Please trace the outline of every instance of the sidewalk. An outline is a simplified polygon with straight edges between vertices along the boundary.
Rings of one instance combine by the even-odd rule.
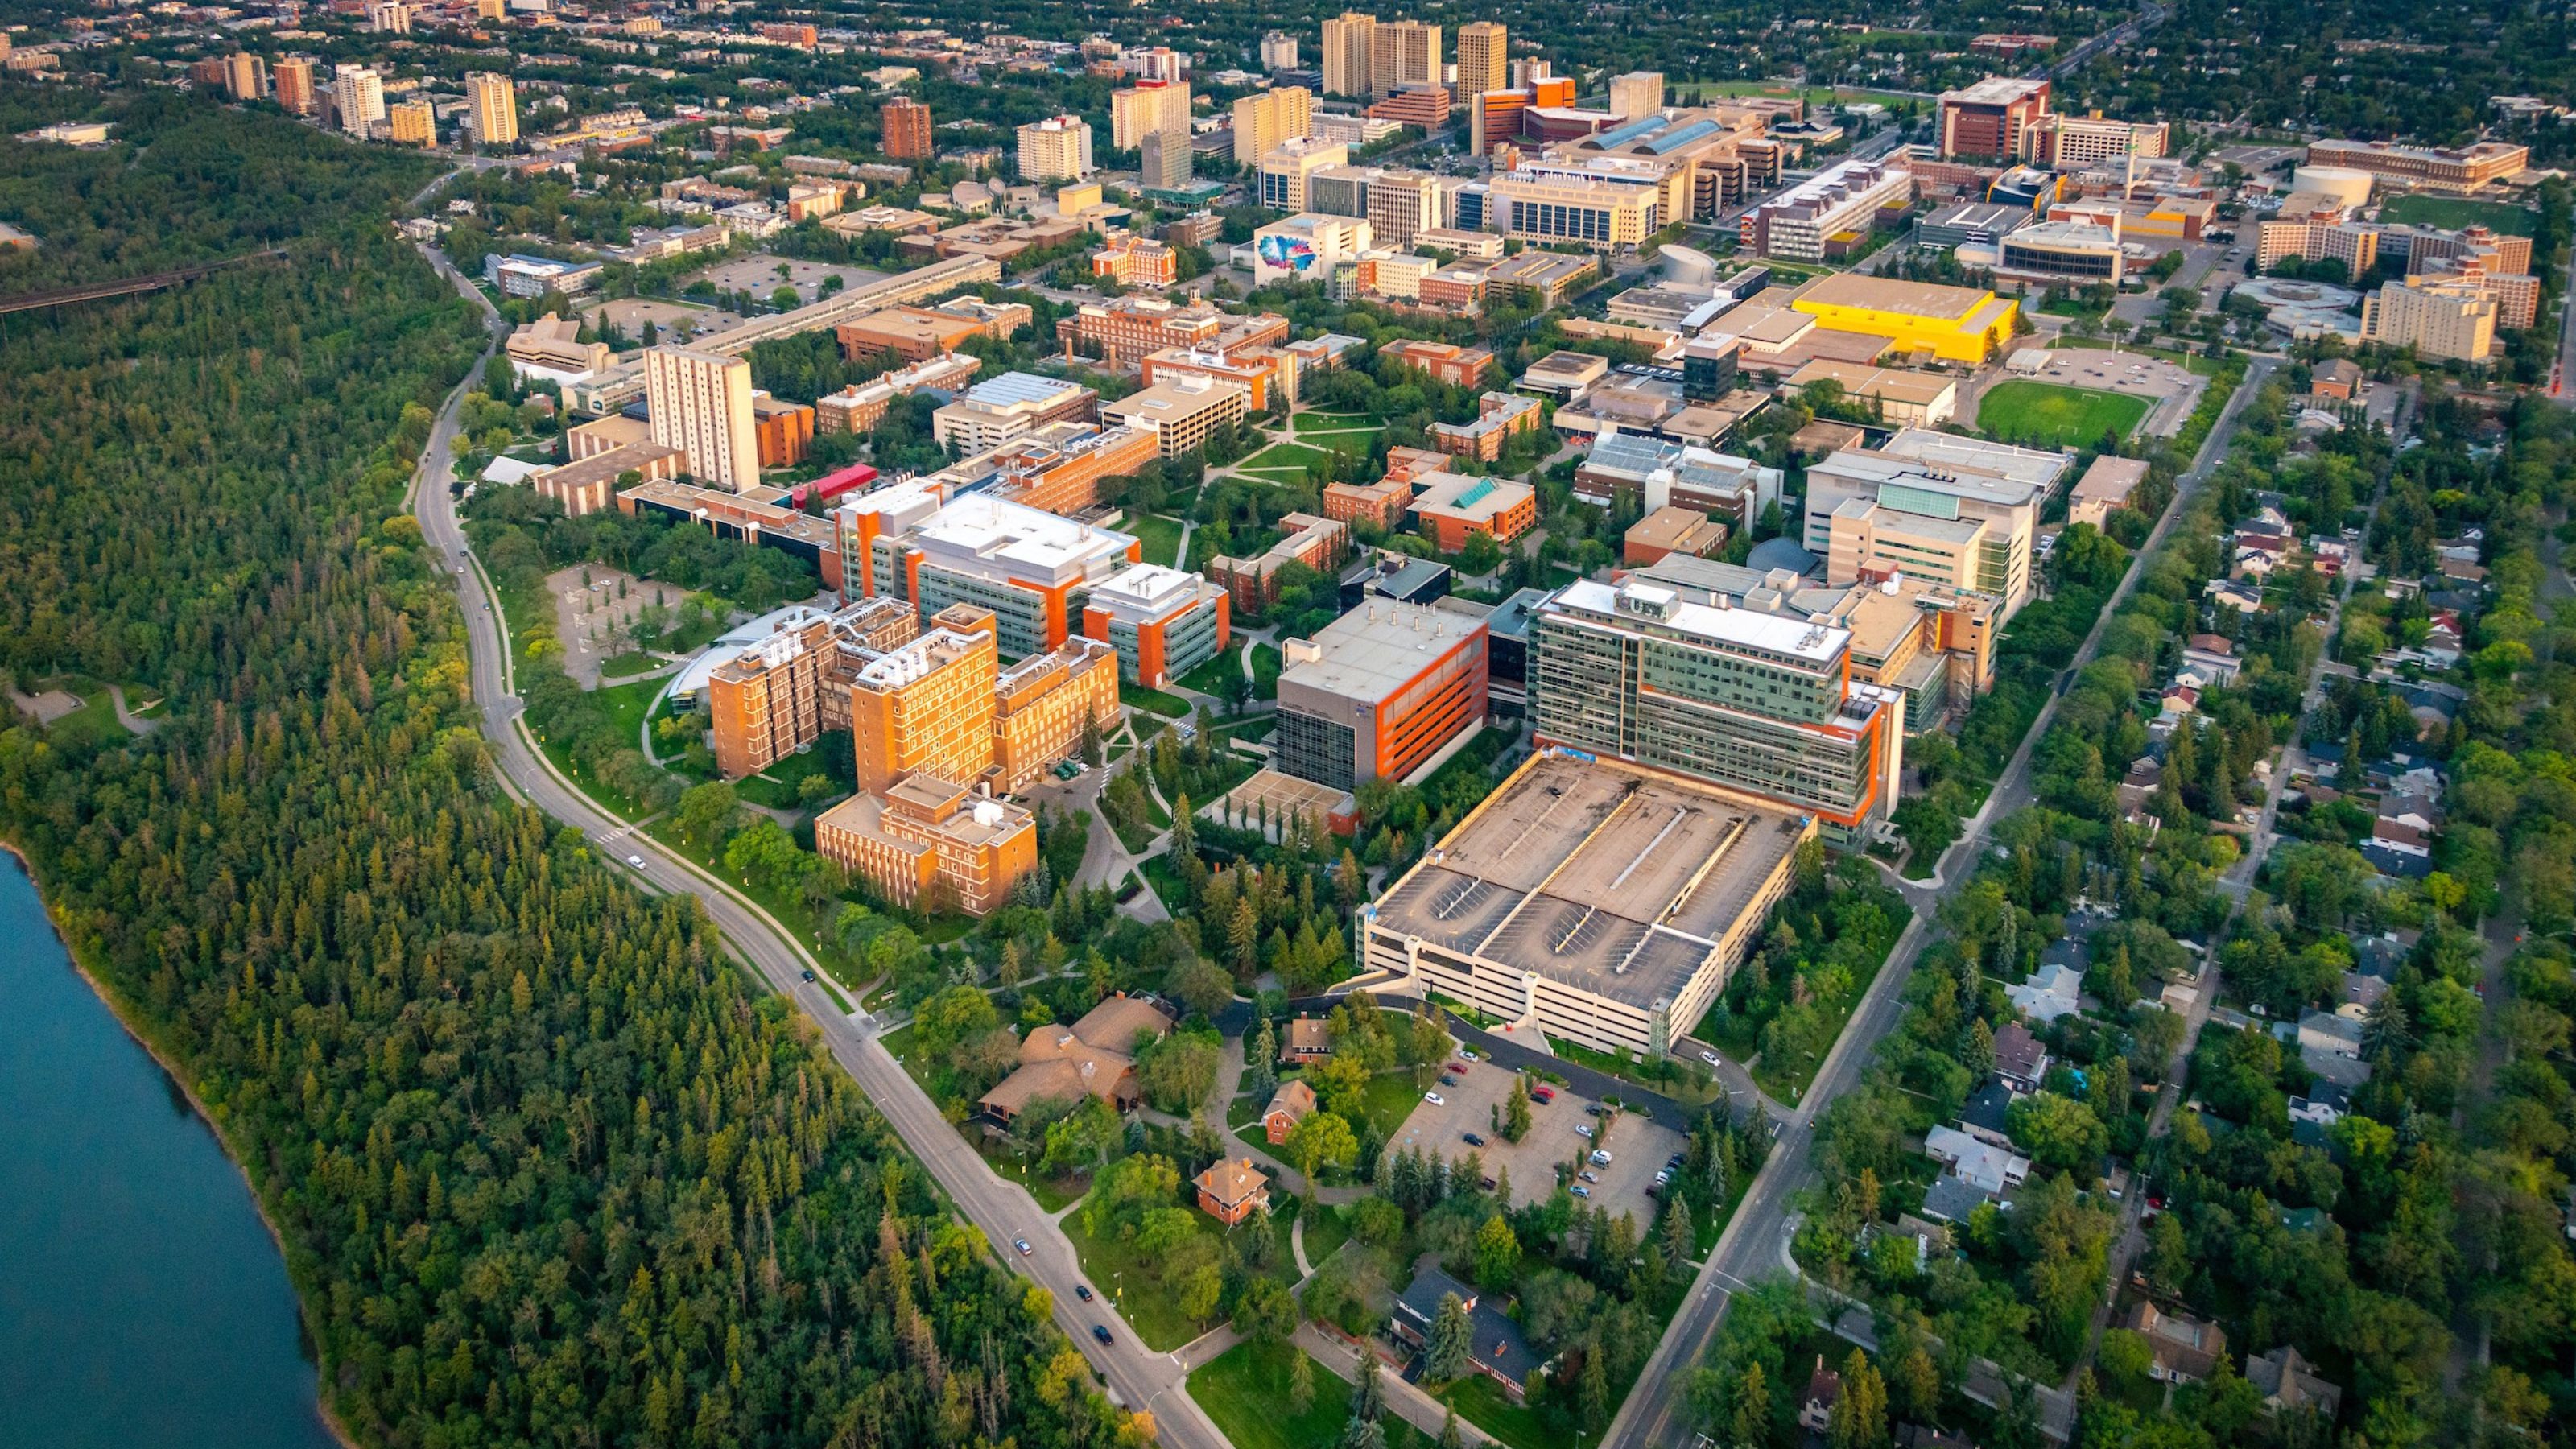
[[[1400,1370],[1383,1365],[1380,1380],[1389,1408],[1436,1443],[1447,1418],[1448,1409],[1415,1385],[1402,1379]],[[1324,1331],[1311,1322],[1302,1322],[1292,1341],[1345,1381],[1356,1384],[1359,1376],[1359,1351],[1338,1336]],[[1499,1442],[1463,1417],[1457,1421],[1464,1441],[1469,1447]]]

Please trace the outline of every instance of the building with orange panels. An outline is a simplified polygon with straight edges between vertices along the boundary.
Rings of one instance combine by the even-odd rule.
[[[890,353],[914,363],[955,352],[967,340],[982,335],[1004,341],[1034,316],[1028,307],[1014,304],[1016,320],[984,319],[956,311],[910,306],[891,307],[836,326],[835,333],[845,357],[854,360],[878,353]]]
[[[1452,386],[1475,386],[1482,382],[1493,366],[1494,356],[1488,349],[1415,339],[1407,339],[1383,345],[1378,351],[1381,358],[1392,358],[1403,365],[1418,369],[1437,381]]]
[[[1376,779],[1404,780],[1458,736],[1483,724],[1488,708],[1488,629],[1483,619],[1425,605],[1374,598],[1305,639],[1286,640],[1278,700],[1278,724],[1271,738],[1273,767],[1286,774],[1347,792]]]
[[[817,27],[809,23],[793,22],[763,22],[760,27],[761,37],[772,42],[810,50],[816,46],[818,39]]]
[[[1101,642],[1078,636],[1057,649],[1022,661],[1000,671],[994,697],[995,789],[1014,794],[1041,780],[1050,768],[1081,751],[1087,721],[1099,736],[1114,732],[1119,722],[1118,663],[1114,650]]]
[[[816,412],[811,407],[760,393],[754,395],[752,408],[759,461],[762,468],[789,467],[803,461],[809,453],[815,430]]]
[[[1537,525],[1536,493],[1528,484],[1506,480],[1440,473],[1416,480],[1424,486],[1412,506],[1424,532],[1444,554],[1462,551],[1471,535],[1484,534],[1506,544]]]
[[[1365,521],[1389,531],[1399,530],[1414,498],[1414,489],[1409,479],[1397,477],[1391,472],[1385,479],[1370,484],[1328,483],[1323,490],[1323,506],[1326,517],[1347,524]]]
[[[1130,233],[1123,233],[1110,238],[1090,255],[1091,274],[1096,278],[1107,277],[1124,286],[1158,291],[1169,286],[1176,279],[1177,253],[1171,246]]]
[[[1293,381],[1297,370],[1294,356],[1277,349],[1265,348],[1230,356],[1223,351],[1174,348],[1151,353],[1143,360],[1142,379],[1149,387],[1167,380],[1184,377],[1206,377],[1233,383],[1246,391],[1248,412],[1256,414],[1268,411],[1274,399],[1293,402]]]
[[[1123,678],[1158,689],[1225,649],[1230,639],[1230,597],[1226,590],[1197,575],[1163,565],[1139,563],[1092,587],[1083,611],[1083,633],[1116,649]]]
[[[710,653],[733,649],[699,677],[701,665],[694,665],[672,686],[675,699],[704,700],[709,708],[718,767],[729,778],[742,778],[812,744],[825,733],[849,727],[847,686],[860,664],[917,636],[917,620],[896,600],[864,600],[827,613],[799,606],[755,623],[769,632],[756,638],[729,636]]]
[[[1056,423],[1006,443],[998,449],[942,471],[938,477],[955,480],[961,493],[971,486],[995,498],[1067,517],[1095,507],[1102,501],[1102,481],[1132,475],[1157,457],[1157,440],[1150,432],[1124,427],[1101,428],[1085,423]]]
[[[882,795],[859,792],[814,819],[816,852],[876,885],[896,905],[929,909],[948,907],[983,916],[1006,902],[1015,883],[1036,865],[1035,816],[1023,806],[970,793],[968,786],[925,773],[906,778]]]
[[[934,154],[931,110],[926,104],[909,97],[895,97],[881,106],[882,148],[886,155],[899,160],[927,160]]]
[[[1368,107],[1365,114],[1372,119],[1390,120],[1434,130],[1446,124],[1453,109],[1448,87],[1436,85],[1404,87]]]
[[[1226,1159],[1212,1165],[1194,1180],[1199,1207],[1230,1227],[1235,1226],[1258,1210],[1266,1210],[1268,1203],[1268,1181],[1250,1159]]]
[[[1247,559],[1220,555],[1209,560],[1205,571],[1208,578],[1228,590],[1231,609],[1237,614],[1260,615],[1279,597],[1281,570],[1294,563],[1328,574],[1349,552],[1349,528],[1339,520],[1293,511],[1278,520],[1284,535],[1262,554]]]
[[[1075,634],[1089,633],[1073,596],[1096,589],[1141,556],[1141,543],[1132,535],[1068,519],[982,493],[968,493],[946,502],[944,486],[920,480],[863,496],[836,512],[843,549],[855,551],[860,588],[871,595],[908,598],[925,618],[954,603],[970,603],[994,612],[1001,654],[1014,659],[1056,648]]]
[[[1480,397],[1480,417],[1468,424],[1433,423],[1427,431],[1435,447],[1445,454],[1475,458],[1489,463],[1500,458],[1506,441],[1512,435],[1539,429],[1543,415],[1539,399],[1506,393],[1486,392]]]
[[[991,612],[954,605],[931,617],[931,627],[916,639],[864,665],[850,684],[850,714],[857,785],[861,792],[881,794],[898,781],[919,771],[966,783],[979,780],[995,765],[994,700],[999,671]]]

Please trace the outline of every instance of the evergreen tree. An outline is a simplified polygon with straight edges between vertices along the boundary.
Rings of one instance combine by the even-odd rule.
[[[1301,1350],[1293,1350],[1293,1357],[1290,1372],[1288,1409],[1292,1416],[1301,1416],[1312,1408],[1315,1390],[1311,1358]]]
[[[1431,1328],[1423,1372],[1424,1377],[1433,1383],[1444,1383],[1459,1378],[1469,1371],[1473,1331],[1466,1304],[1456,1293],[1443,1295]]]
[[[1439,1441],[1439,1449],[1465,1449],[1465,1438],[1454,1408],[1450,1408],[1446,1411]]]

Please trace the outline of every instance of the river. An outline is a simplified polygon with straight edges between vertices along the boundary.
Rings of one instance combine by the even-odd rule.
[[[127,1033],[72,966],[22,866],[3,851],[0,855],[0,1077],[0,1396],[0,1449],[329,1449],[336,1443],[316,1413],[316,1382],[283,1263],[255,1210],[247,1184],[176,1084]]]

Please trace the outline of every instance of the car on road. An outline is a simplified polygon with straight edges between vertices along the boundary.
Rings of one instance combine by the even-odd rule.
[[[1074,1290],[1077,1298],[1083,1301],[1092,1301],[1094,1294],[1087,1284],[1077,1284]]]
[[[1480,1134],[1469,1132],[1462,1134],[1462,1140],[1471,1146],[1480,1147],[1486,1145],[1486,1140]]]
[[[1024,1256],[1032,1254],[1033,1249],[1029,1241],[1024,1237],[1014,1238],[1014,1246],[1019,1253]]]
[[[1589,1138],[1594,1135],[1594,1130],[1590,1124],[1577,1124],[1575,1129],[1579,1136]]]
[[[1446,1106],[1446,1098],[1439,1093],[1434,1091],[1424,1093],[1424,1101],[1429,1104],[1437,1106]]]
[[[640,870],[645,868],[645,859],[639,854],[629,854],[625,860],[630,867]]]
[[[812,970],[808,969],[800,972],[802,979],[808,982],[812,982],[816,980],[816,975]]]
[[[1699,1054],[1702,1060],[1712,1066],[1722,1066],[1723,1064],[1718,1054],[1713,1051],[1704,1050]]]
[[[1588,1199],[1591,1195],[1590,1189],[1586,1186],[1579,1183],[1572,1187],[1572,1194],[1577,1197]]]
[[[1113,1341],[1111,1333],[1104,1325],[1094,1324],[1091,1330],[1092,1336],[1103,1345],[1110,1345]]]

